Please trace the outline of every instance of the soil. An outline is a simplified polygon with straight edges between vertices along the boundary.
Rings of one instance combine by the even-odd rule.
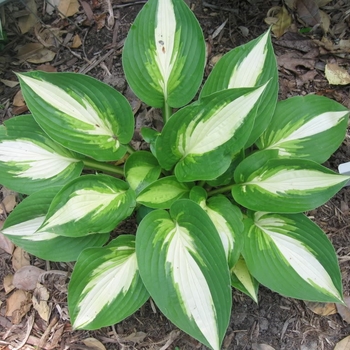
[[[41,0],[36,4],[40,21],[35,30],[31,29],[25,34],[20,33],[16,14],[25,7],[21,3],[11,2],[0,8],[7,18],[2,22],[9,38],[0,55],[0,76],[4,84],[0,85],[0,122],[26,111],[25,105],[14,106],[14,98],[20,86],[11,87],[7,81],[17,81],[13,71],[20,72],[38,69],[39,63],[31,63],[19,55],[17,48],[26,44],[39,42],[37,28],[58,28],[66,32],[62,35],[65,44],[53,44],[48,48],[56,53],[42,69],[85,73],[113,86],[126,95],[133,105],[138,125],[145,123],[145,119],[155,127],[161,128],[158,112],[148,108],[139,102],[128,88],[121,67],[121,54],[125,37],[135,17],[145,1],[116,0],[112,2],[115,22],[112,28],[108,29],[107,1],[82,1],[78,11],[68,18],[57,13],[45,14]],[[0,286],[0,349],[120,349],[173,349],[190,350],[207,348],[180,331],[166,319],[150,300],[137,312],[119,324],[96,331],[72,331],[67,311],[67,276],[61,272],[70,273],[73,265],[68,263],[51,263],[29,256],[30,264],[50,272],[42,282],[49,292],[50,317],[47,323],[31,307],[17,324],[13,317],[6,317],[6,306],[11,293],[6,293],[4,285]],[[332,304],[318,305],[283,297],[261,286],[258,305],[239,291],[233,291],[234,304],[231,319],[223,345],[223,349],[238,350],[314,350],[319,349],[332,350],[339,341],[350,334],[349,315],[345,315]],[[325,76],[325,63],[332,62],[349,69],[350,45],[339,49],[340,41],[349,39],[350,5],[348,1],[335,0],[327,3],[322,9],[329,20],[329,29],[325,31],[317,25],[311,27],[302,23],[300,9],[288,10],[293,23],[279,39],[274,35],[273,42],[278,61],[280,77],[280,99],[312,93],[327,96],[350,108],[349,85],[330,85]],[[254,39],[268,29],[265,19],[269,10],[275,6],[282,6],[282,1],[242,0],[189,0],[188,3],[202,26],[208,49],[208,63],[204,74],[208,75],[218,57],[233,48]],[[350,187],[345,187],[336,196],[323,206],[307,213],[328,235],[338,254],[343,280],[344,296],[350,296],[350,213],[349,209]],[[325,165],[336,171],[339,164],[350,161],[350,132],[343,143]],[[13,257],[0,248],[0,282],[4,282],[4,277],[14,273]],[[127,221],[118,230],[131,233],[136,231],[136,221]],[[71,40],[78,33],[83,45],[71,49]],[[136,132],[134,144],[138,147],[145,147]],[[8,212],[4,209],[0,215],[0,223],[6,219]],[[0,202],[7,196],[8,192],[1,190]],[[93,338],[101,343],[92,344],[87,338]],[[310,28],[308,33],[301,34],[300,29]],[[349,345],[340,349],[350,349]]]

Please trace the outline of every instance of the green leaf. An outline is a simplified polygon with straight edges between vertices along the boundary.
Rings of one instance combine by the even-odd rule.
[[[54,232],[64,236],[75,237],[84,236],[93,233],[104,233],[109,232],[115,228],[121,221],[130,216],[136,204],[134,191],[130,189],[128,184],[121,180],[107,175],[85,175],[71,182],[60,190],[51,203],[48,213],[38,232]]]
[[[48,136],[65,147],[100,161],[110,161],[120,159],[126,152],[126,147],[122,145],[129,143],[132,138],[134,130],[134,117],[130,106],[126,98],[110,86],[90,77],[73,73],[48,73],[37,71],[18,74],[24,98],[36,121]]]
[[[100,248],[85,249],[79,257],[72,274],[68,290],[68,302],[69,312],[74,329],[97,329],[118,323],[138,310],[145,302],[148,299],[149,295],[141,280],[138,270],[135,248],[134,236],[130,235],[122,235],[109,243],[106,247]]]
[[[83,168],[83,163],[80,156],[62,147],[47,137],[34,120],[31,115],[25,115],[12,118],[4,122],[5,126],[0,126],[0,183],[5,186],[15,191],[26,194],[30,194],[36,191],[52,186],[62,185],[67,183],[80,175]]]
[[[146,127],[142,127],[144,128],[141,128],[141,134],[144,140],[150,145],[150,149],[153,155],[156,156],[155,149],[155,144],[157,139],[160,134],[158,131],[151,128]]]
[[[155,107],[163,107],[165,103],[172,107],[182,107],[193,99],[201,83],[205,65],[205,43],[202,32],[197,20],[183,0],[149,0],[144,6],[135,20],[128,34],[123,51],[123,67],[128,83],[137,96],[148,105]]]
[[[85,248],[102,246],[109,239],[109,234],[104,234],[92,235],[77,238],[65,237],[49,232],[36,232],[43,222],[48,211],[51,201],[58,192],[61,187],[51,187],[34,193],[20,202],[6,220],[1,232],[17,245],[21,247],[27,252],[40,258],[46,260],[62,262],[71,261],[75,261],[79,255]]]
[[[339,175],[328,169],[312,161],[307,160],[289,159],[279,159],[273,158],[277,151],[272,150],[258,152],[245,159],[236,169],[234,176],[236,183],[232,188],[232,195],[237,203],[251,210],[282,213],[296,213],[314,209],[328,201],[350,178],[349,176]]]
[[[258,304],[258,292],[259,284],[256,280],[250,273],[246,264],[243,258],[244,257],[240,257],[236,264],[231,270],[231,285],[235,288],[239,290],[244,293],[250,297]]]
[[[328,159],[337,149],[344,139],[348,123],[348,117],[349,111],[338,103],[322,96],[312,95],[302,97],[294,97],[287,100],[278,102],[273,118],[268,127],[259,140],[257,144],[260,149],[277,149],[279,157],[292,158],[307,159],[322,163]]]
[[[230,269],[236,264],[241,252],[243,240],[242,238],[243,226],[242,214],[239,208],[235,206],[223,195],[219,195],[212,197],[208,200],[206,191],[200,187],[196,186],[191,189],[190,195],[190,199],[198,203],[201,207],[208,215],[215,227],[218,233],[224,248],[229,267]]]
[[[322,302],[343,302],[341,276],[334,248],[322,230],[303,214],[274,214],[258,212],[253,214],[253,218],[246,221],[246,230],[243,254],[249,270],[260,283],[283,295],[299,299]]]
[[[222,243],[211,220],[201,207],[191,200],[181,199],[173,204],[169,212],[162,210],[157,210],[150,213],[144,218],[138,229],[136,237],[136,250],[140,274],[145,285],[154,301],[167,318],[177,326],[212,349],[219,350],[230,318],[231,306],[231,293],[229,272]]]
[[[214,67],[203,87],[199,98],[205,97],[218,91],[232,88],[257,87],[268,83],[268,84],[262,95],[261,101],[264,101],[256,106],[256,117],[252,131],[246,144],[247,147],[253,144],[269,124],[276,105],[278,93],[278,75],[276,59],[271,41],[270,30],[266,33],[244,45],[237,47],[224,55]]]
[[[130,186],[137,194],[143,190],[146,187],[156,180],[157,180],[161,173],[161,169],[156,158],[150,153],[145,151],[137,151],[129,156],[125,164],[125,177]]]
[[[154,182],[145,188],[140,193],[137,198],[137,202],[142,204],[148,207],[158,209],[169,209],[172,204],[178,199],[183,198],[188,198],[190,190],[194,183],[182,183],[177,180],[175,176],[169,176],[160,179]]]
[[[175,174],[179,181],[212,180],[224,173],[230,166],[232,155],[239,151],[246,142],[254,123],[255,113],[251,112],[258,101],[265,87],[256,88],[232,89],[219,92],[204,98],[176,112],[166,124],[156,143],[157,160],[164,169],[169,170],[175,166]]]

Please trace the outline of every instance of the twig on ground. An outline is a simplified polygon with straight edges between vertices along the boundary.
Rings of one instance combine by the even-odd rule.
[[[219,6],[208,3],[205,1],[202,2],[203,7],[211,8],[212,9],[226,11],[231,12],[237,14],[239,13],[239,10],[237,9],[235,9],[224,7]]]

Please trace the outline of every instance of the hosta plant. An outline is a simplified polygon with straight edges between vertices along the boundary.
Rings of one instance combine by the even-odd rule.
[[[4,186],[28,196],[18,205],[5,222],[2,232],[14,242],[36,256],[53,261],[76,261],[68,288],[68,306],[74,329],[95,329],[117,323],[134,313],[151,297],[167,318],[180,328],[212,349],[219,349],[230,319],[233,286],[257,301],[259,283],[285,296],[319,302],[342,302],[342,285],[336,254],[325,233],[303,213],[324,204],[349,180],[349,176],[339,175],[321,165],[340,145],[346,132],[348,112],[342,105],[321,96],[294,97],[277,103],[278,74],[269,31],[245,45],[234,49],[222,57],[201,87],[206,56],[203,35],[196,18],[182,0],[149,0],[132,25],[123,49],[123,65],[127,81],[134,92],[146,105],[163,110],[164,126],[161,132],[148,128],[142,129],[142,136],[150,146],[150,151],[135,151],[131,146],[134,130],[134,115],[129,103],[119,92],[90,77],[72,73],[46,73],[38,71],[18,74],[23,94],[31,114],[9,119],[0,129],[0,181]],[[115,228],[134,213],[139,221],[137,232],[115,233]]]

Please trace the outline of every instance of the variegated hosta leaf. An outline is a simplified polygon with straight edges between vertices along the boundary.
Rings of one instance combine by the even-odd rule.
[[[128,83],[137,96],[147,104],[154,107],[162,107],[165,101],[170,107],[181,107],[190,102],[195,95],[202,80],[205,63],[205,43],[201,29],[195,17],[183,0],[149,0],[144,6],[135,20],[127,37],[123,51],[123,66]]]
[[[277,152],[275,150],[258,152],[245,159],[237,168],[234,175],[236,183],[232,189],[232,195],[239,204],[249,209],[257,211],[260,210],[268,212],[289,213],[296,213],[311,210],[323,204],[331,198],[350,178],[350,176],[339,175],[328,169],[312,161],[307,160],[289,159],[273,159],[267,160],[269,154],[273,155]]]
[[[139,151],[130,155],[126,162],[124,170],[125,172],[125,177],[130,186],[137,194],[153,182],[158,179],[161,172],[161,169],[156,158],[150,153],[145,151]]]
[[[344,107],[338,103],[322,96],[312,95],[302,97],[293,97],[287,100],[278,102],[274,115],[271,122],[266,130],[260,138],[257,144],[260,149],[277,149],[279,157],[307,159],[322,163],[330,157],[343,141],[347,128],[349,111]]]
[[[142,282],[138,270],[135,248],[135,236],[129,235],[122,235],[109,243],[106,247],[100,248],[85,249],[79,257],[72,274],[68,290],[68,302],[69,312],[74,329],[97,329],[118,323],[138,310],[145,302],[148,299],[149,295]]]
[[[152,298],[167,318],[184,331],[214,350],[219,350],[230,318],[231,306],[231,293],[229,272],[223,246],[214,226],[208,216],[200,206],[191,200],[181,199],[173,204],[169,212],[162,210],[157,210],[150,213],[144,218],[138,229],[136,237],[136,253],[141,277]]]
[[[169,176],[160,179],[145,187],[137,197],[137,202],[142,204],[148,207],[158,209],[169,209],[172,204],[178,199],[183,198],[188,198],[190,190],[194,183],[182,183],[177,180],[175,176]]]
[[[243,258],[244,257],[240,257],[236,264],[231,270],[231,285],[235,288],[239,290],[244,293],[250,297],[257,303],[258,301],[258,290],[259,284],[256,280],[250,273],[246,264]]]
[[[64,237],[51,232],[36,232],[43,222],[48,211],[51,201],[58,192],[61,187],[51,187],[47,189],[40,190],[26,198],[20,203],[16,207],[6,220],[1,232],[17,245],[21,247],[26,251],[40,258],[45,260],[65,262],[66,261],[75,261],[79,255],[85,248],[102,246],[109,238],[109,234],[99,234],[76,238],[68,237]]]
[[[84,236],[93,233],[104,233],[109,232],[115,228],[119,223],[131,214],[135,206],[135,193],[126,182],[107,175],[85,175],[71,182],[60,190],[51,203],[48,213],[38,232],[53,232],[64,236],[75,237]]]
[[[262,103],[256,106],[256,119],[250,136],[246,144],[246,147],[250,146],[261,134],[269,124],[274,111],[277,100],[278,92],[278,73],[276,60],[270,36],[270,30],[266,33],[244,45],[237,47],[224,55],[214,67],[203,87],[200,98],[225,89],[248,87],[256,87],[269,83],[262,95]]]
[[[264,90],[265,86],[257,88],[235,89],[225,90],[203,98],[189,106],[182,109],[175,113],[166,124],[161,134],[156,141],[156,151],[158,160],[163,169],[170,170],[175,166],[175,174],[179,181],[212,180],[224,173],[231,164],[231,156],[241,149],[247,140],[253,125],[255,116],[254,108]]]
[[[51,138],[65,147],[100,161],[117,160],[125,154],[127,148],[122,144],[127,144],[132,139],[134,128],[134,117],[129,103],[119,92],[107,85],[97,80],[87,76],[71,73],[48,73],[37,71],[26,73],[18,74],[24,98],[36,121],[39,125]]]
[[[224,248],[229,267],[232,268],[236,263],[240,255],[243,241],[242,231],[243,233],[243,221],[242,214],[239,208],[235,206],[223,195],[212,196],[208,201],[206,192],[202,187],[196,186],[191,189],[190,195],[190,199],[198,203],[206,212],[213,223],[218,233]]]
[[[321,229],[303,214],[273,214],[258,212],[253,214],[253,219],[246,219],[246,230],[243,254],[249,270],[260,283],[283,295],[299,299],[322,302],[342,302],[342,289],[341,276],[334,248]]]
[[[41,189],[51,186],[62,185],[79,176],[83,168],[83,162],[79,159],[81,157],[62,147],[47,137],[37,124],[31,115],[14,117],[4,122],[5,126],[0,126],[0,183],[5,186],[20,193],[29,194]]]

